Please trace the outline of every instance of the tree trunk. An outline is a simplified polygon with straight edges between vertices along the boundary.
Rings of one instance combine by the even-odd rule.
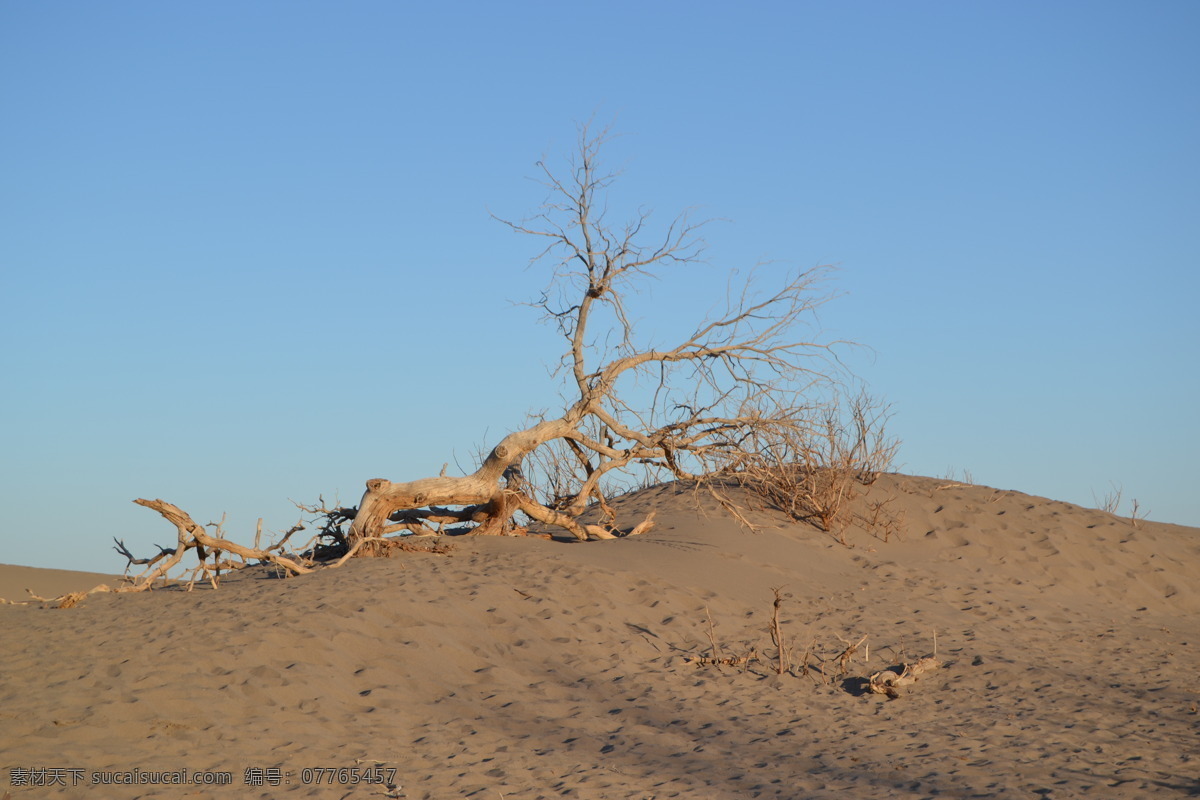
[[[572,431],[576,420],[582,415],[583,410],[578,404],[562,418],[544,421],[527,429],[509,434],[494,448],[475,473],[462,477],[431,477],[404,483],[394,483],[385,479],[373,479],[368,481],[356,515],[347,534],[347,544],[352,547],[364,539],[378,537],[385,532],[390,515],[398,510],[422,508],[432,505],[447,506],[482,504],[487,503],[498,509],[508,507],[500,481],[508,469],[522,460],[527,453],[546,442]]]

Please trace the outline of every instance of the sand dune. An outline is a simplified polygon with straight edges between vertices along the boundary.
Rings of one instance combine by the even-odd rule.
[[[1114,516],[1015,492],[889,474],[858,505],[887,500],[895,530],[850,528],[846,547],[820,531],[747,511],[758,523],[779,525],[749,533],[711,502],[675,484],[653,487],[622,499],[618,511],[632,520],[656,508],[660,526],[644,537],[583,544],[528,538],[459,538],[451,555],[407,553],[286,580],[257,567],[213,589],[93,596],[75,609],[0,606],[0,781],[14,798],[58,797],[550,798],[1132,798],[1200,796],[1200,693],[1196,646],[1200,632],[1200,530]],[[942,665],[894,699],[863,692],[866,675],[934,652]],[[793,648],[794,674],[775,675],[769,636],[774,587],[783,587],[782,626]],[[148,785],[151,771],[228,773],[232,785]],[[711,656],[710,633],[723,657],[762,653],[745,668],[697,666],[688,657]],[[865,643],[841,675],[835,656],[865,635]],[[111,778],[140,779],[142,785],[90,785]],[[5,566],[5,588],[29,572]],[[813,668],[803,675],[798,665],[807,648]]]

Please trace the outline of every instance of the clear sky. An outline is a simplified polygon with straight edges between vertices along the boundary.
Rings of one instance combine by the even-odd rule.
[[[870,345],[852,364],[894,407],[902,471],[939,476],[968,471],[976,482],[1088,505],[1119,487],[1155,519],[1200,527],[1200,312],[1200,4],[1193,2],[549,2],[40,2],[0,1],[0,479],[2,562],[119,572],[112,536],[145,553],[174,540],[174,530],[133,498],[163,498],[248,540],[260,515],[269,530],[285,529],[300,516],[288,500],[357,502],[367,478],[409,479],[472,465],[476,450],[558,400],[546,367],[557,359],[556,336],[525,306],[546,280],[525,266],[535,247],[488,217],[522,218],[543,200],[534,162],[569,152],[579,120],[617,120],[608,162],[626,171],[614,189],[617,204],[653,208],[662,222],[688,206],[724,220],[707,231],[712,273],[774,259],[782,268],[837,264],[836,299],[821,316],[828,332]],[[716,302],[706,281],[670,273],[652,286],[658,312],[640,321],[649,334],[684,324]]]

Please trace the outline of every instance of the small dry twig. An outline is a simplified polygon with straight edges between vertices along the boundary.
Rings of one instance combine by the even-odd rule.
[[[845,644],[846,648],[836,656],[838,667],[838,671],[837,678],[845,677],[849,671],[849,665],[854,656],[867,639],[869,635],[865,635],[857,642],[853,644],[839,635],[836,637]]]
[[[705,609],[707,624],[707,632],[710,643],[713,659],[718,660],[721,658],[720,651],[716,643],[712,618],[707,605],[706,604]]]
[[[1097,504],[1098,509],[1107,513],[1115,516],[1119,509],[1123,493],[1123,488],[1114,483],[1110,483],[1111,491],[1105,493],[1104,498],[1097,498],[1093,491],[1093,499]]]
[[[789,649],[783,637],[780,620],[780,609],[783,600],[782,587],[772,589],[774,596],[771,626],[771,640],[777,651],[776,673],[782,675],[790,669],[790,658]]]
[[[1143,512],[1140,507],[1139,501],[1135,498],[1131,502],[1130,522],[1135,529],[1140,527],[1140,522],[1147,518],[1149,512]]]

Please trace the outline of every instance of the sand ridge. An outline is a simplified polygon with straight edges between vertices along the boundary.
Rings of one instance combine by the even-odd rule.
[[[886,475],[860,503],[886,498],[900,523],[887,540],[855,527],[847,533],[849,548],[811,527],[752,514],[769,527],[749,533],[711,502],[673,483],[621,498],[620,512],[632,519],[657,508],[660,526],[642,538],[578,544],[530,538],[460,537],[450,556],[411,553],[284,580],[259,567],[211,589],[94,596],[75,609],[0,606],[0,783],[15,797],[97,797],[97,786],[12,786],[13,768],[75,768],[86,780],[103,771],[186,769],[231,773],[233,786],[104,786],[104,797],[697,798],[1184,797],[1200,795],[1200,737],[1196,659],[1200,530],[1143,521],[1136,526],[1101,512],[1022,494],[931,479]],[[710,653],[709,630],[724,653],[772,652],[768,631],[773,587],[783,587],[783,628],[798,656],[808,646],[828,660],[847,642],[867,635],[870,661],[859,652],[845,676],[775,675],[767,662],[740,669],[693,666],[687,657]],[[931,652],[935,633],[942,666],[895,700],[861,692],[866,674]],[[348,773],[316,785],[314,768],[393,769],[397,787],[350,782]],[[246,786],[249,778],[278,777],[280,785]]]

